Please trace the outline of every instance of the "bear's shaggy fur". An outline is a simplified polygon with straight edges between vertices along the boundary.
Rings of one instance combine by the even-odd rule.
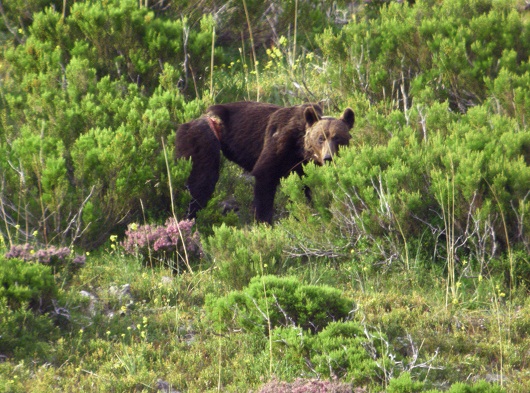
[[[320,112],[309,106],[296,106],[277,110],[271,115],[266,133],[263,149],[258,160],[251,173],[255,178],[254,199],[256,220],[271,223],[275,193],[281,178],[286,176],[293,172],[303,175],[303,165],[311,160],[320,165],[331,160],[341,146],[347,146],[351,138],[349,132],[354,123],[354,113],[350,108],[346,109],[340,119],[329,117],[322,117]],[[309,197],[307,190],[305,194]]]
[[[275,192],[281,178],[294,171],[302,175],[302,165],[312,159],[321,165],[335,154],[339,146],[348,144],[350,137],[349,132],[354,122],[354,115],[352,110],[348,108],[340,119],[322,117],[322,108],[316,104],[307,104],[285,108],[270,104],[246,101],[210,106],[203,117],[180,126],[176,134],[176,158],[192,159],[192,168],[187,184],[193,199],[189,207],[188,216],[193,219],[199,209],[205,206],[213,193],[219,177],[220,159],[220,152],[254,176],[256,181],[255,185],[254,200],[255,216],[258,221],[272,222],[273,204]]]

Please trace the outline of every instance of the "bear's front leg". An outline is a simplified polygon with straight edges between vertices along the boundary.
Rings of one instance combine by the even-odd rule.
[[[279,179],[269,179],[261,177],[255,177],[254,196],[254,213],[255,219],[259,222],[264,222],[272,224],[274,201],[276,190],[279,183]]]

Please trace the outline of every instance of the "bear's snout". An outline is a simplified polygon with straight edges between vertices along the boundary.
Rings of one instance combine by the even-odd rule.
[[[321,153],[321,155],[323,163],[331,162],[333,160],[333,156],[337,153],[337,147],[333,140],[328,139],[324,144],[323,149]]]

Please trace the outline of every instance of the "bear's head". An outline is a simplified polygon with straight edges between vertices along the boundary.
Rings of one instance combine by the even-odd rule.
[[[305,154],[306,159],[312,160],[319,165],[323,165],[326,162],[331,161],[341,146],[347,146],[351,138],[349,131],[354,126],[355,116],[353,110],[348,107],[339,119],[331,117],[320,117],[313,109],[309,107],[304,112],[306,123],[306,131],[304,140]]]

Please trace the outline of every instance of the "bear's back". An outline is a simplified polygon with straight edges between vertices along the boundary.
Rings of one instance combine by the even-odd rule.
[[[210,106],[207,110],[207,115],[220,120],[222,126],[220,136],[221,148],[225,157],[234,162],[250,172],[258,159],[264,144],[265,133],[270,116],[281,107],[276,105],[250,101],[242,101],[225,104],[221,104]]]

